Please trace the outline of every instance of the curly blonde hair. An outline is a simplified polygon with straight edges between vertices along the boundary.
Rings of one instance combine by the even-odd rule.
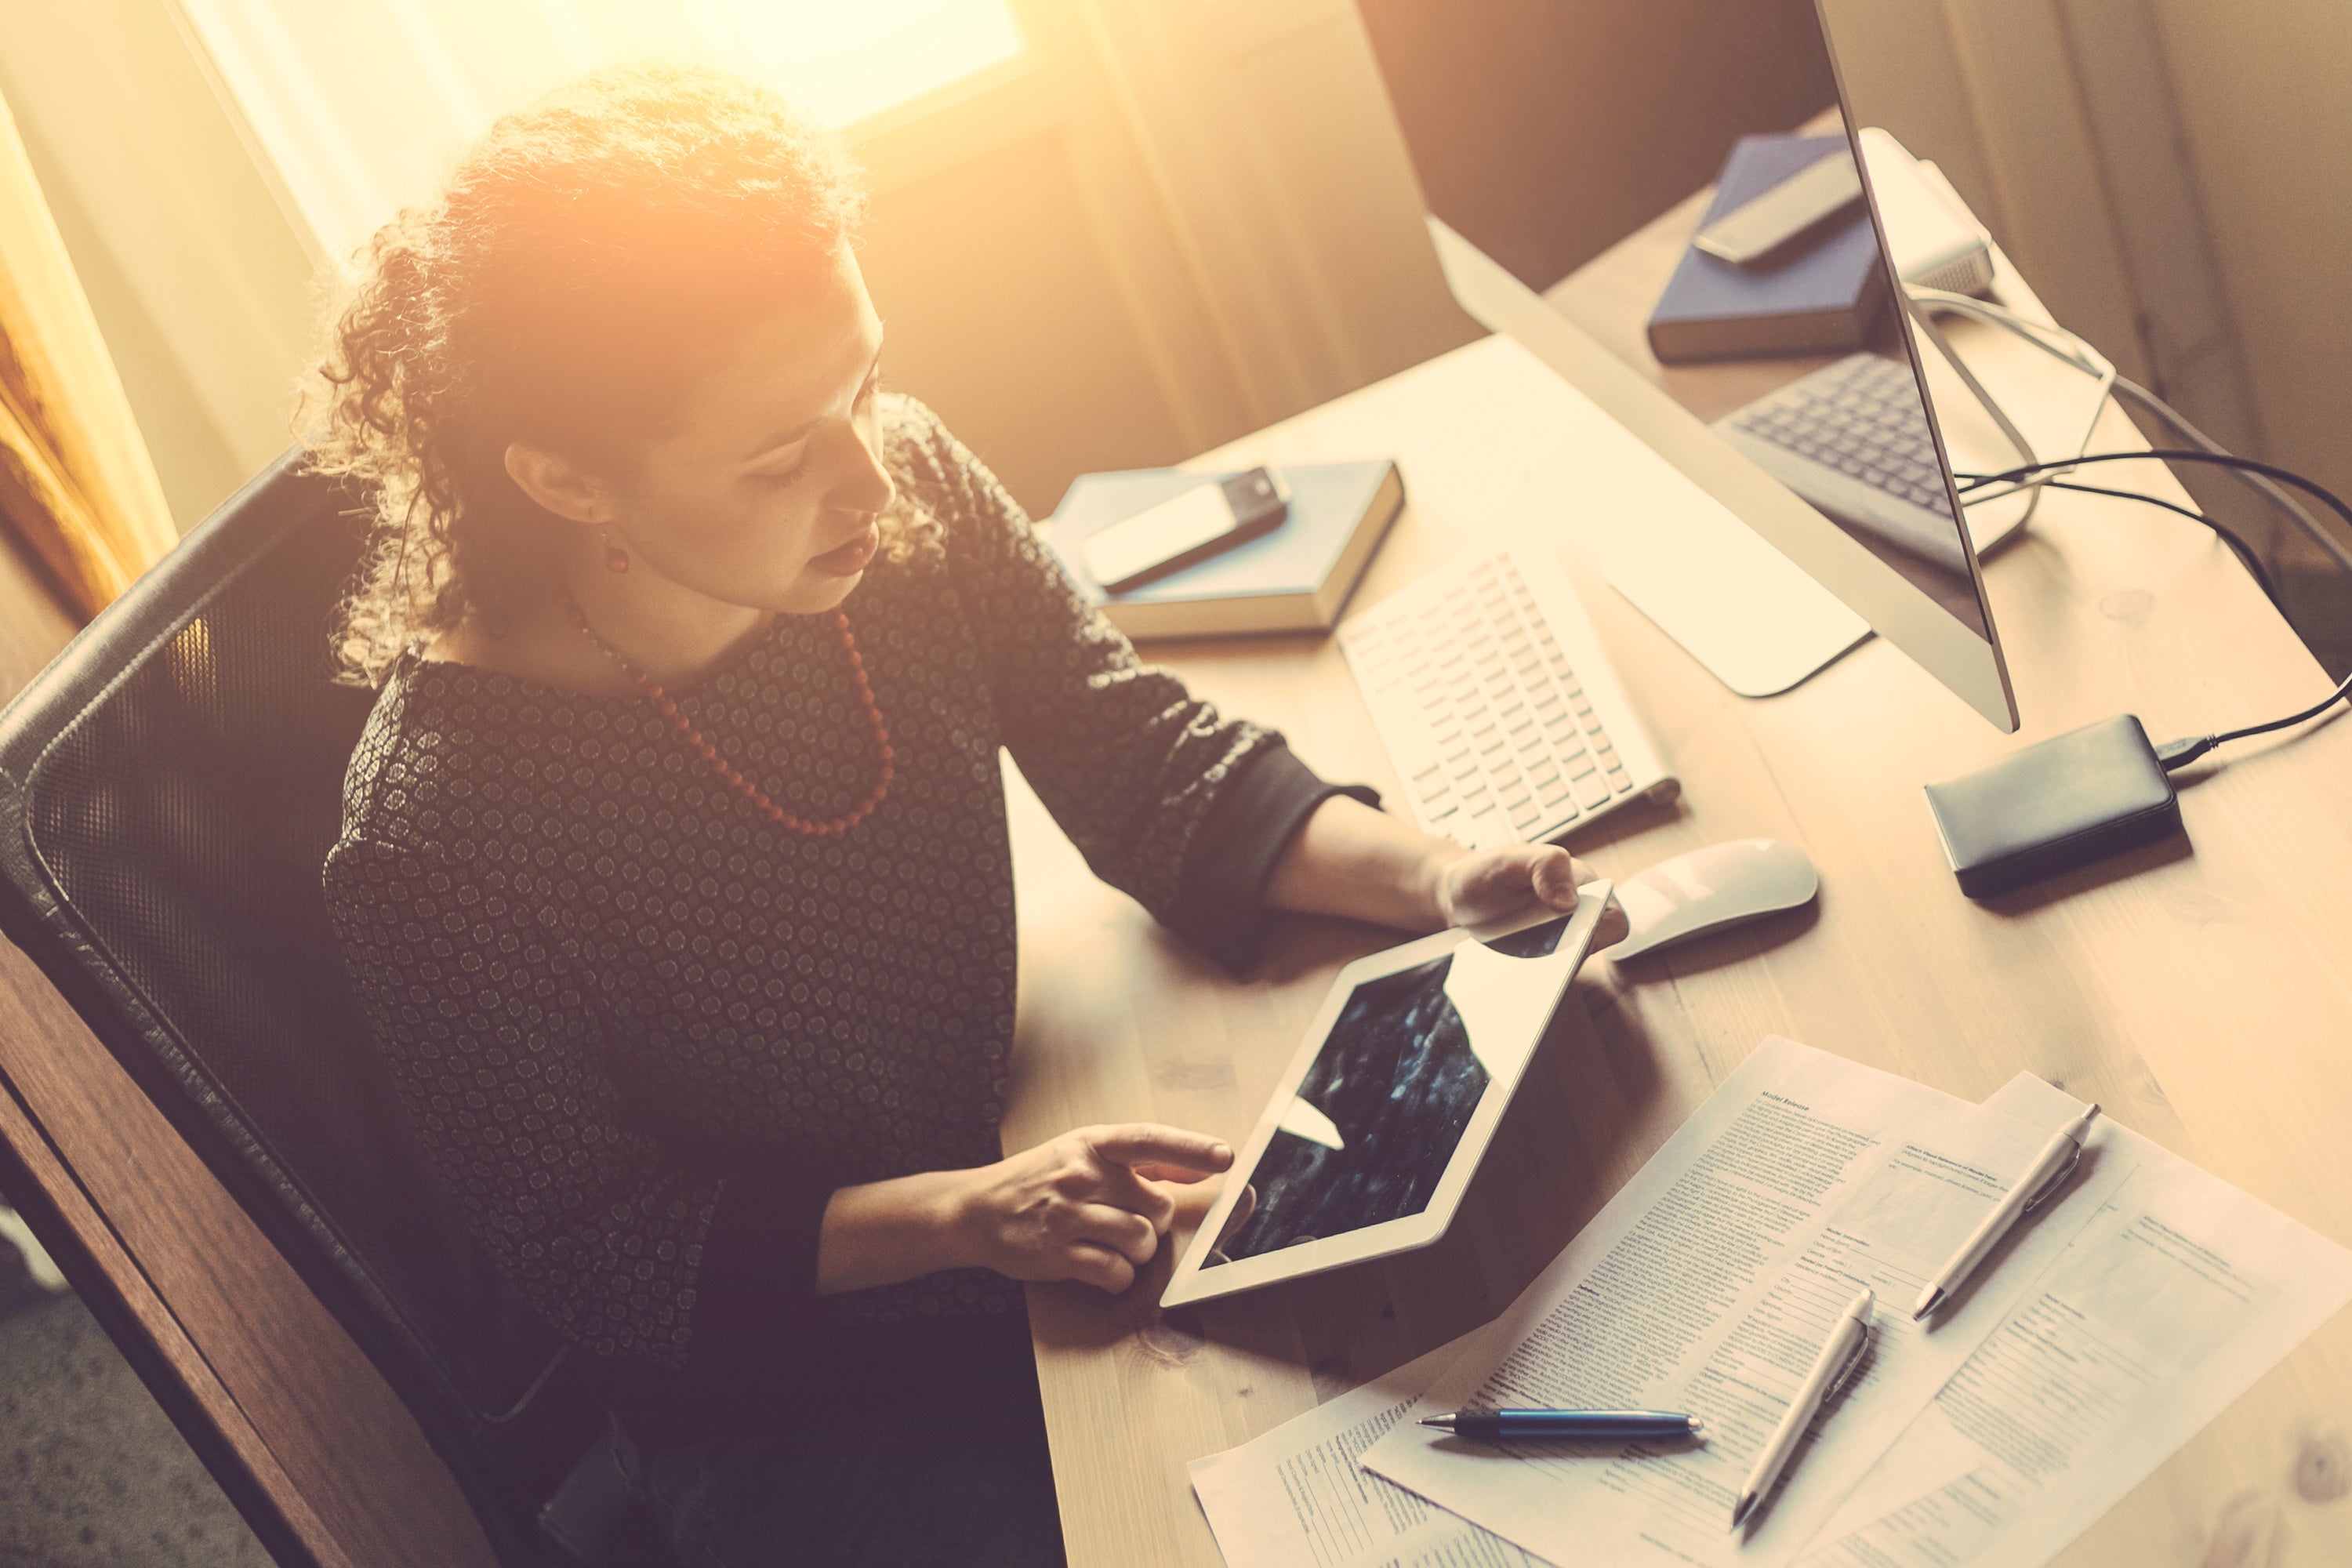
[[[817,272],[855,236],[866,212],[862,175],[834,138],[770,92],[716,69],[640,66],[592,74],[499,120],[462,158],[436,200],[406,210],[374,235],[333,321],[315,393],[324,416],[310,443],[312,468],[353,480],[376,504],[370,543],[336,627],[336,663],[343,679],[373,686],[413,639],[475,620],[496,636],[516,610],[553,590],[551,551],[564,524],[527,498],[505,472],[504,451],[518,439],[606,464],[662,434],[698,374],[717,363],[746,319]]]

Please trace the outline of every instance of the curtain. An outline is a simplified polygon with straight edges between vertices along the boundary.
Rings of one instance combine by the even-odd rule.
[[[92,616],[173,545],[177,536],[146,447],[6,105],[0,103],[0,520],[50,568],[74,612]]]

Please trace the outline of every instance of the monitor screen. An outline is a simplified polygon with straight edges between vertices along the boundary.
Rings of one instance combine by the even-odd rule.
[[[1814,0],[1360,0],[1360,9],[1431,214],[1622,359],[1988,646],[1992,636],[1945,453],[1870,206]]]

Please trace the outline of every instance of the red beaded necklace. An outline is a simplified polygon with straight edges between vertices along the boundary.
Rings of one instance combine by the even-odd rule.
[[[875,700],[845,610],[835,608],[833,617],[858,698],[872,729],[879,756],[879,777],[871,793],[847,815],[824,822],[811,822],[786,812],[721,757],[658,683],[594,631],[575,599],[566,594],[562,603],[573,626],[627,676],[721,780],[773,821],[798,834],[824,837],[846,832],[873,812],[885,799],[894,775],[894,756],[886,722]]]

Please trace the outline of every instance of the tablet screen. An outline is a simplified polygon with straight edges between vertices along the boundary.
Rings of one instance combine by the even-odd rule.
[[[1202,1262],[1205,1268],[1417,1215],[1426,1209],[1493,1078],[1471,1040],[1469,1026],[1445,988],[1457,955],[1448,955],[1361,983],[1349,994],[1266,1146],[1245,1178],[1255,1205]],[[1564,916],[1488,942],[1489,949],[1507,957],[1533,958],[1553,953],[1570,922]]]

